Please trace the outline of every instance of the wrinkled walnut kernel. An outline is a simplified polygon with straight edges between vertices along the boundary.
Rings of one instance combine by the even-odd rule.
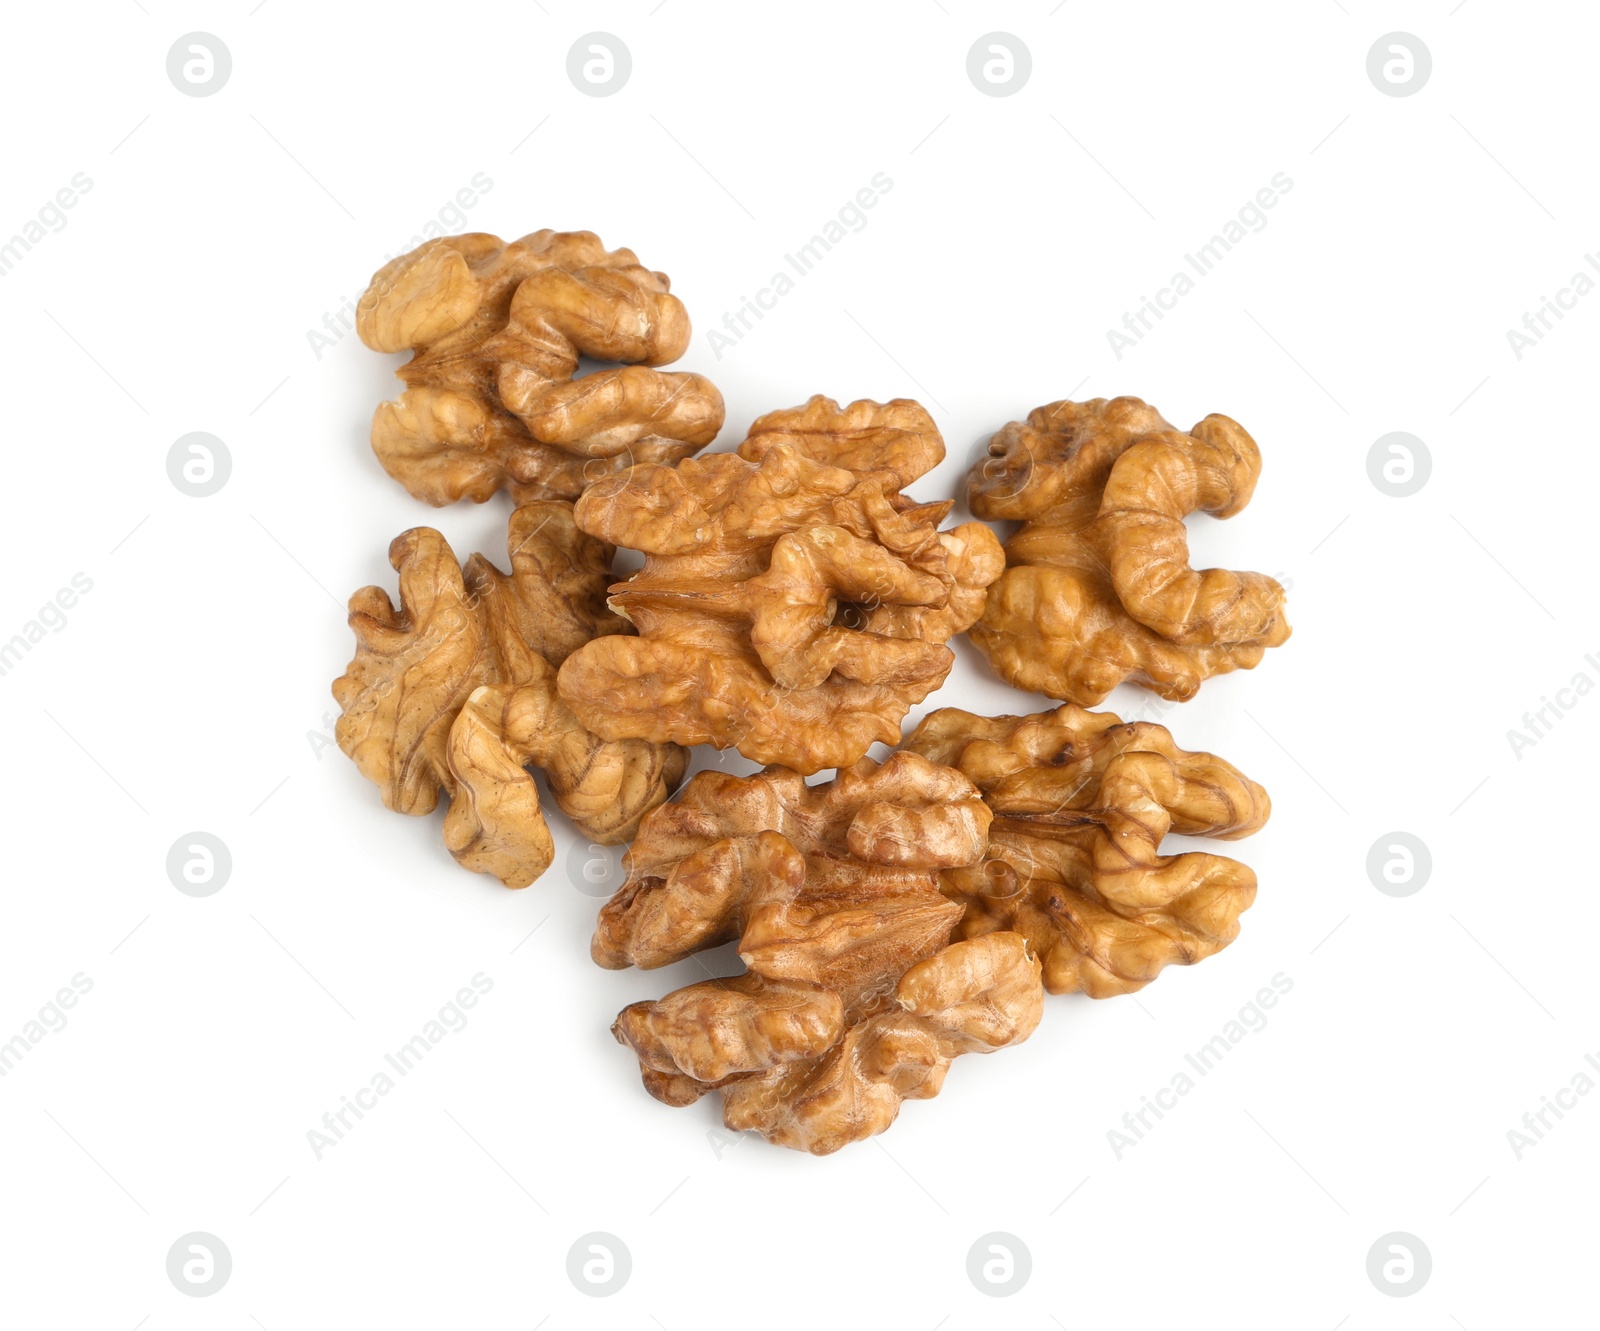
[[[1261,469],[1256,442],[1234,420],[1213,414],[1184,434],[1137,397],[1053,403],[998,432],[968,478],[969,506],[978,517],[1022,521],[1025,525],[1005,544],[1007,570],[990,590],[984,616],[969,632],[1000,675],[1016,687],[1085,705],[1097,704],[1117,683],[1130,678],[1173,700],[1190,698],[1208,676],[1257,665],[1266,648],[1281,645],[1289,636],[1282,586],[1265,574],[1190,569],[1184,517],[1197,510],[1228,518],[1247,506]]]
[[[678,747],[637,741],[608,742],[584,729],[556,693],[556,668],[573,649],[599,635],[627,632],[627,625],[606,610],[603,599],[613,550],[576,529],[568,503],[547,501],[524,505],[512,515],[508,536],[512,570],[508,576],[477,554],[460,567],[442,535],[430,528],[411,529],[390,544],[390,561],[399,573],[401,605],[398,611],[382,588],[367,587],[350,598],[350,623],[358,641],[356,656],[332,690],[343,712],[335,729],[338,742],[393,810],[419,816],[435,809],[441,789],[452,799],[444,830],[447,847],[465,867],[494,875],[509,887],[527,886],[549,866],[554,850],[529,767],[544,769],[553,798],[586,835],[603,844],[628,840],[643,814],[666,798],[682,778],[688,756]]]
[[[955,1056],[1016,1044],[1033,1032],[1043,1008],[1039,963],[1019,934],[1000,932],[951,945],[950,934],[963,909],[939,892],[938,874],[982,861],[990,815],[970,780],[915,755],[897,752],[881,766],[865,758],[828,783],[809,787],[797,773],[774,766],[749,779],[702,771],[676,799],[646,816],[625,862],[628,880],[601,912],[592,952],[602,966],[655,968],[736,938],[746,974],[691,985],[657,1001],[634,1003],[619,1015],[613,1034],[636,1052],[650,1094],[677,1106],[720,1089],[728,1127],[755,1130],[779,1144],[823,1155],[890,1127],[904,1099],[934,1096]]]
[[[915,402],[837,404],[819,395],[801,407],[758,418],[737,452],[686,459],[675,467],[645,463],[590,487],[576,505],[578,525],[604,540],[646,552],[643,570],[611,588],[610,605],[637,627],[638,636],[595,641],[572,655],[561,670],[560,693],[588,728],[611,739],[636,738],[737,748],[746,757],[808,773],[851,766],[876,742],[897,745],[905,712],[943,683],[955,659],[944,640],[971,625],[1003,563],[998,540],[981,522],[938,531],[951,503],[917,504],[899,491],[943,458],[943,443],[929,415]]]
[[[664,274],[645,270],[630,250],[607,251],[593,233],[542,230],[509,243],[481,232],[430,241],[379,269],[357,307],[357,329],[363,343],[378,351],[415,353],[397,373],[407,386],[398,400],[381,404],[372,419],[372,447],[387,471],[418,498],[438,506],[466,497],[482,503],[504,485],[516,500],[577,497],[586,483],[641,461],[673,461],[712,441],[723,423],[723,401],[715,387],[697,373],[663,373],[655,368],[683,356],[690,338],[690,320]],[[581,356],[625,364],[575,378]]]
[[[984,718],[951,707],[930,713],[906,742],[906,749],[959,770],[976,784],[994,815],[987,857],[981,864],[951,867],[942,874],[945,892],[967,908],[959,933],[974,939],[999,929],[1023,934],[1043,962],[1045,987],[1055,994],[1080,990],[1096,998],[1131,992],[1146,986],[1168,964],[1191,964],[1214,954],[1237,937],[1239,916],[1255,899],[1254,871],[1230,858],[1199,852],[1163,856],[1157,852],[1166,833],[1236,839],[1258,831],[1271,813],[1265,790],[1214,755],[1182,751],[1159,724],[1131,723],[1069,704],[1036,716]]]

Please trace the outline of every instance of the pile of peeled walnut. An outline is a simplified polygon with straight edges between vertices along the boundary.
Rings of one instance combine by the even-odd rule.
[[[387,472],[433,505],[511,492],[507,573],[478,554],[460,563],[437,530],[415,527],[390,544],[401,601],[372,586],[350,599],[357,654],[336,684],[339,744],[396,811],[426,815],[445,798],[444,843],[463,866],[525,888],[554,857],[534,772],[585,838],[630,846],[623,885],[601,910],[591,951],[600,966],[656,968],[735,939],[744,971],[624,1008],[612,1031],[637,1057],[649,1093],[673,1106],[719,1091],[726,1125],[820,1155],[887,1129],[904,1100],[936,1096],[953,1059],[1025,1041],[1041,1019],[1044,991],[1106,997],[1143,988],[1168,964],[1193,964],[1232,942],[1257,886],[1250,868],[1215,853],[1160,854],[1165,834],[1242,838],[1266,823],[1267,793],[1221,758],[1179,749],[1165,728],[1087,710],[1125,679],[1182,700],[1210,675],[1252,666],[1289,636],[1281,586],[1260,574],[1189,568],[1184,518],[1196,510],[1229,517],[1248,503],[1261,467],[1256,443],[1231,419],[1213,414],[1185,434],[1137,398],[1054,403],[999,431],[967,480],[972,513],[1023,524],[1004,546],[982,521],[942,528],[953,501],[920,502],[903,493],[945,456],[933,419],[914,401],[836,403],[823,397],[760,417],[734,451],[694,455],[722,426],[722,397],[701,375],[659,371],[687,349],[690,321],[664,277],[586,233],[539,232],[508,244],[483,234],[432,241],[381,269],[358,306],[358,333],[375,350],[412,350],[402,395],[375,412],[371,443]],[[942,685],[955,661],[947,640],[966,631],[1008,683],[1065,701],[1054,712],[991,718],[943,707],[903,737],[904,718]],[[767,765],[752,777],[703,770],[681,787],[693,746],[704,743]],[[643,552],[637,573],[612,574],[617,547]],[[581,356],[617,365],[578,377]]]

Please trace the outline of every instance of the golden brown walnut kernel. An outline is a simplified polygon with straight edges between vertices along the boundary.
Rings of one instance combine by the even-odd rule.
[[[627,626],[603,605],[613,550],[577,529],[569,503],[546,501],[523,505],[511,517],[508,539],[512,571],[506,575],[478,554],[460,566],[441,534],[429,528],[411,529],[390,544],[390,561],[399,573],[401,607],[397,610],[384,590],[369,586],[351,597],[349,621],[359,644],[355,657],[332,689],[342,711],[335,733],[341,748],[379,789],[388,808],[416,816],[433,811],[441,789],[452,799],[444,830],[447,847],[466,868],[493,874],[509,887],[527,886],[547,868],[554,852],[529,767],[544,769],[553,798],[587,836],[602,844],[626,841],[642,815],[666,798],[682,779],[687,755],[676,746],[634,741],[608,742],[584,729],[556,694],[556,668],[577,646],[599,635],[627,632]]]
[[[968,477],[969,505],[977,516],[1025,523],[1005,545],[1007,570],[989,591],[986,611],[969,633],[1002,677],[1018,688],[1093,706],[1128,677],[1171,699],[1188,699],[1210,675],[1256,666],[1267,648],[1280,645],[1290,636],[1281,584],[1260,573],[1191,569],[1184,518],[1196,510],[1230,518],[1248,504],[1260,472],[1260,453],[1252,437],[1232,419],[1214,413],[1183,434],[1137,397],[1054,403],[999,431]]]
[[[951,707],[930,713],[906,742],[906,749],[958,769],[976,784],[994,815],[987,858],[980,864],[951,867],[942,875],[945,892],[967,907],[960,933],[976,939],[1001,929],[1022,934],[1043,960],[1045,987],[1056,993],[1081,990],[1094,999],[1134,991],[1148,984],[1166,965],[1195,963],[1222,949],[1237,936],[1239,915],[1254,901],[1254,871],[1230,858],[1199,852],[1162,856],[1158,847],[1167,833],[1237,839],[1257,831],[1271,814],[1267,792],[1220,758],[1177,748],[1165,727],[1131,722],[1069,704],[1041,715],[983,718]]]
[[[433,240],[379,269],[357,306],[357,329],[363,343],[378,351],[415,353],[397,373],[407,386],[398,400],[379,405],[372,423],[372,447],[387,471],[418,498],[439,506],[466,497],[482,503],[504,485],[517,501],[576,497],[587,482],[640,461],[671,461],[713,440],[723,421],[723,402],[714,385],[696,373],[663,373],[653,368],[678,359],[688,347],[691,326],[665,275],[644,269],[630,250],[607,251],[594,233],[541,230],[509,244],[483,232]],[[625,364],[575,378],[581,356]]]
[[[573,653],[560,672],[561,695],[589,728],[604,736],[735,747],[748,758],[809,774],[856,763],[874,742],[898,743],[904,713],[944,682],[954,658],[944,641],[975,621],[1004,562],[997,537],[980,522],[938,531],[951,503],[918,504],[899,491],[939,462],[945,451],[934,422],[915,401],[857,402],[846,408],[818,395],[803,406],[758,418],[737,452],[685,459],[675,467],[646,463],[590,486],[576,506],[578,525],[602,539],[647,553],[642,571],[611,588],[610,606],[636,626],[639,636],[600,639]]]
[[[647,816],[625,861],[628,879],[600,913],[592,954],[602,966],[655,968],[736,938],[746,974],[703,982],[623,1010],[612,1031],[638,1055],[646,1088],[668,1104],[686,1105],[713,1088],[722,1092],[725,1123],[736,1130],[754,1129],[775,1143],[823,1155],[890,1127],[904,1099],[935,1096],[954,1057],[1019,1043],[1035,1029],[1043,1007],[1038,962],[1020,935],[1002,932],[950,944],[962,907],[940,894],[938,874],[982,861],[990,816],[974,785],[958,773],[909,753],[896,753],[881,766],[865,758],[824,785],[808,786],[798,773],[774,766],[748,779],[703,771],[672,801]]]

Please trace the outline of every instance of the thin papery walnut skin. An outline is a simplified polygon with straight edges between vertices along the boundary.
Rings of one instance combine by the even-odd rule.
[[[1053,403],[1000,430],[968,476],[969,505],[977,516],[1025,523],[1005,545],[1008,569],[989,591],[985,613],[969,634],[1003,678],[1017,687],[1085,705],[1098,704],[1121,680],[1132,679],[1170,699],[1188,699],[1209,676],[1258,665],[1266,649],[1289,638],[1282,586],[1265,574],[1190,569],[1184,517],[1199,510],[1227,519],[1246,507],[1260,474],[1260,451],[1251,436],[1232,419],[1214,413],[1183,434],[1137,397]]]
[[[720,1089],[729,1127],[755,1130],[779,1144],[824,1155],[890,1127],[904,1099],[935,1096],[954,1057],[1019,1042],[1032,1032],[1043,1010],[1039,963],[1020,934],[1000,932],[953,945],[949,937],[963,910],[939,892],[938,874],[981,863],[991,816],[970,780],[913,754],[896,753],[881,766],[865,758],[825,785],[807,786],[800,774],[774,766],[748,779],[703,771],[672,801],[647,816],[625,861],[627,880],[600,914],[592,954],[605,967],[659,967],[736,938],[746,974],[687,986],[658,1001],[634,1003],[620,1014],[612,1031],[639,1056],[645,1087],[660,1100],[678,1106]]]
[[[853,765],[876,742],[898,744],[904,714],[943,682],[955,660],[945,641],[982,613],[985,590],[1004,566],[998,539],[980,522],[938,531],[950,503],[917,504],[899,491],[943,458],[943,443],[929,415],[914,401],[836,403],[819,395],[804,406],[760,417],[737,452],[686,459],[673,467],[645,463],[590,487],[576,505],[578,525],[602,539],[646,552],[645,565],[634,577],[611,588],[611,606],[635,625],[639,636],[594,642],[568,659],[559,677],[562,696],[587,726],[603,736],[733,747],[754,761],[785,766],[805,774]]]
[[[690,322],[664,274],[644,269],[630,249],[607,251],[594,233],[542,230],[508,243],[483,232],[432,240],[378,270],[357,306],[357,332],[376,351],[415,353],[398,373],[407,386],[398,400],[381,404],[373,417],[372,446],[386,470],[418,498],[437,506],[468,498],[482,503],[503,486],[518,501],[577,497],[587,483],[641,461],[672,461],[712,441],[721,426],[725,409],[718,390],[698,373],[663,373],[654,368],[678,359],[689,346]],[[582,356],[624,365],[575,378]]]
[[[358,642],[357,654],[332,690],[342,710],[335,734],[342,749],[376,785],[389,809],[416,815],[432,812],[442,790],[452,801],[444,826],[446,846],[466,868],[493,874],[509,887],[528,886],[550,865],[554,850],[530,767],[544,769],[553,798],[589,838],[605,844],[628,840],[643,815],[664,800],[682,779],[687,755],[675,746],[636,741],[608,742],[584,729],[557,695],[556,668],[574,648],[598,635],[626,632],[628,626],[605,608],[603,596],[613,550],[577,529],[568,503],[545,501],[522,506],[512,515],[508,533],[512,572],[503,573],[478,554],[460,566],[441,534],[430,528],[413,528],[392,542],[389,559],[399,574],[401,606],[397,609],[382,588],[367,587],[350,598],[350,623]]]
[[[1238,861],[1204,852],[1162,856],[1159,843],[1168,832],[1233,840],[1250,835],[1267,822],[1271,805],[1265,790],[1219,757],[1179,749],[1165,728],[1067,704],[1050,713],[986,718],[950,707],[929,714],[906,742],[905,749],[957,768],[976,784],[994,815],[987,858],[980,864],[945,870],[943,889],[966,909],[959,933],[973,939],[1001,929],[1021,933],[1043,960],[1045,988],[1057,993],[1080,991],[1098,999],[1139,990],[1167,965],[1198,962],[1225,947],[1238,935],[1240,914],[1255,900],[1256,874]]]

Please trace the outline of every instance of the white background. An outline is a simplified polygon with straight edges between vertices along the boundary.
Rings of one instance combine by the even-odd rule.
[[[0,1041],[81,971],[94,988],[0,1083],[2,1323],[22,1327],[690,1327],[741,1318],[772,1326],[1514,1327],[1591,1320],[1600,1096],[1588,1095],[1518,1160],[1506,1135],[1600,1050],[1590,942],[1600,925],[1589,846],[1599,697],[1590,695],[1518,758],[1506,734],[1600,650],[1592,604],[1595,423],[1589,405],[1600,297],[1588,298],[1519,361],[1505,336],[1599,246],[1592,7],[1483,0],[1221,4],[978,3],[335,5],[110,0],[8,7],[0,65],[7,128],[0,236],[12,234],[80,170],[94,186],[0,282],[9,446],[0,639],[82,572],[94,587],[0,683],[11,799],[0,971]],[[345,338],[318,358],[307,339],[480,171],[494,184],[453,229],[588,228],[670,274],[699,329],[682,366],[710,374],[728,399],[727,448],[756,414],[809,397],[917,396],[935,413],[951,454],[913,493],[947,497],[987,434],[1053,398],[1139,393],[1182,426],[1222,410],[1256,435],[1266,463],[1253,506],[1231,523],[1193,522],[1196,561],[1272,572],[1290,584],[1291,643],[1165,713],[1125,688],[1107,706],[1165,720],[1183,746],[1220,752],[1271,790],[1273,822],[1234,850],[1261,878],[1236,945],[1127,999],[1054,998],[1028,1044],[956,1064],[939,1099],[909,1104],[888,1135],[822,1160],[718,1134],[715,1098],[678,1111],[653,1102],[607,1028],[617,1009],[696,973],[601,972],[586,955],[596,904],[564,875],[570,829],[556,817],[557,865],[520,894],[457,868],[431,820],[394,816],[327,739],[330,683],[352,652],[342,601],[368,581],[393,588],[387,542],[422,521],[502,562],[507,501],[428,511],[380,471],[366,429],[398,363]],[[319,1162],[305,1136],[480,970],[495,987],[445,1043]],[[1280,971],[1294,987],[1256,1032],[1119,1161],[1106,1135]],[[1105,335],[1280,171],[1294,189],[1138,346],[1116,359]],[[893,190],[752,332],[718,357],[706,334],[879,171]],[[1016,1235],[1033,1253],[1032,1279],[1011,1298],[989,1299],[967,1279],[967,1249],[990,1230]],[[200,1229],[226,1241],[234,1273],[216,1296],[186,1298],[164,1272],[172,1241]],[[596,29],[628,44],[634,72],[614,97],[580,96],[564,72],[568,47]],[[980,96],[965,74],[968,47],[996,28],[1027,43],[1033,75],[1013,97]],[[196,29],[228,44],[233,75],[214,97],[180,96],[164,72],[168,47]],[[1381,96],[1364,67],[1374,40],[1399,29],[1427,43],[1434,72],[1415,97]],[[567,1249],[590,1230],[622,1239],[634,1273],[615,1297],[588,1299],[566,1278]],[[214,497],[188,498],[167,480],[167,449],[190,430],[224,439],[234,472]],[[1418,1295],[1388,1298],[1366,1276],[1367,1249],[1390,1230],[1424,1240],[1434,1273]],[[167,850],[195,829],[221,837],[234,858],[227,886],[203,900],[173,890]],[[1368,481],[1367,450],[1390,430],[1422,437],[1434,460],[1426,487],[1396,500]],[[1432,878],[1404,900],[1373,889],[1368,848],[1395,829],[1427,843]],[[935,705],[1031,712],[968,645]]]

